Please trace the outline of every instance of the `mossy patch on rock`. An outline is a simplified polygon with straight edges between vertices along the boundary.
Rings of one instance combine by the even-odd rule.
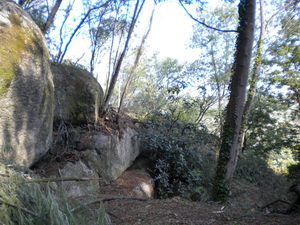
[[[21,60],[24,52],[29,50],[34,53],[39,50],[40,50],[37,46],[38,40],[33,30],[27,27],[22,26],[22,22],[19,16],[15,14],[9,14],[8,19],[10,22],[10,24],[1,23],[0,30],[0,53],[1,57],[0,62],[0,97],[2,97],[7,91],[10,86],[11,82],[15,75],[20,72],[19,64],[21,64]]]

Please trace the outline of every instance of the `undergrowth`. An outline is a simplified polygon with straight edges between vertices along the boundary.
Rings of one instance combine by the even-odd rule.
[[[153,171],[155,183],[156,193],[158,198],[166,198],[176,196],[180,196],[184,198],[196,201],[204,201],[210,198],[210,190],[212,186],[212,181],[214,174],[213,169],[215,165],[214,151],[204,144],[211,138],[205,127],[181,121],[179,117],[172,117],[172,115],[155,112],[147,116],[144,120],[147,129],[147,133],[141,136],[143,141],[144,148],[142,153],[152,161],[154,167]],[[207,151],[211,153],[211,157],[207,155]],[[204,157],[204,152],[206,152]]]
[[[60,189],[58,185],[54,186],[49,183],[42,183],[36,182],[32,179],[25,178],[22,173],[11,170],[6,170],[7,176],[0,178],[0,224],[11,225],[19,224],[20,225],[42,225],[46,224],[53,225],[59,225],[63,224],[67,225],[88,224],[110,224],[110,220],[105,211],[104,207],[100,205],[99,211],[97,213],[98,215],[93,220],[87,221],[85,217],[82,216],[80,212],[73,213],[75,212],[71,209],[85,203],[76,201],[77,205],[73,205],[74,201],[71,204],[64,190]],[[3,165],[0,170],[3,171]]]
[[[156,193],[158,198],[166,198],[178,196],[195,201],[205,201],[211,199],[211,190],[213,185],[216,165],[216,156],[215,152],[218,145],[214,136],[210,135],[206,127],[196,124],[187,123],[179,118],[169,114],[156,112],[148,115],[143,122],[145,125],[147,132],[141,136],[143,141],[143,155],[147,157],[152,161],[153,167],[153,175],[155,182]],[[287,199],[286,192],[291,184],[284,175],[277,174],[269,167],[267,159],[250,152],[245,152],[241,157],[238,162],[234,176],[233,181],[242,184],[250,184],[250,186],[257,187],[258,192],[255,199],[261,203],[267,203],[275,199]],[[241,193],[246,193],[243,189]]]
[[[245,181],[254,185],[258,188],[260,192],[257,200],[264,203],[268,203],[271,201],[278,199],[283,199],[283,200],[287,199],[287,191],[291,184],[285,175],[275,173],[269,166],[267,160],[262,157],[249,152],[244,154],[239,160],[236,169],[234,176],[234,180],[239,181]]]

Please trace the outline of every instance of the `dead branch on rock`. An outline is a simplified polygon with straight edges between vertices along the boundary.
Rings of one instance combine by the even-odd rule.
[[[292,214],[296,212],[300,207],[298,204],[292,203],[291,202],[279,199],[277,200],[276,200],[260,208],[262,209],[262,210],[278,202],[281,202],[291,205],[291,208],[287,210],[284,212],[281,213],[284,214]],[[291,209],[293,209],[292,213],[291,210]]]

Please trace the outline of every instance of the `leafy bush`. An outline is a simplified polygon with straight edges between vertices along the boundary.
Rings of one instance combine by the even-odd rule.
[[[147,125],[147,134],[142,136],[144,143],[144,149],[143,154],[147,156],[153,163],[154,167],[153,171],[154,175],[157,197],[160,198],[164,198],[176,196],[180,196],[185,198],[199,201],[208,197],[208,190],[210,186],[213,175],[212,173],[203,173],[204,170],[209,168],[212,171],[214,160],[209,160],[201,155],[201,147],[205,147],[204,141],[208,139],[209,135],[205,127],[199,127],[193,124],[187,123],[183,123],[178,119],[176,120],[169,115],[157,112],[148,116],[148,118],[144,121]]]

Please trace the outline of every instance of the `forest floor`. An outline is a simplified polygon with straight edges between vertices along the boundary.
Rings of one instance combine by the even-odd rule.
[[[110,216],[113,225],[139,225],[137,224],[154,225],[158,224],[165,225],[179,224],[190,225],[202,224],[209,225],[209,224],[216,225],[292,225],[300,224],[300,217],[299,213],[294,215],[286,215],[272,212],[272,207],[261,211],[261,207],[265,205],[259,200],[263,199],[260,187],[247,183],[247,185],[239,183],[234,184],[235,187],[232,192],[231,197],[227,202],[222,204],[208,201],[202,202],[194,202],[183,199],[179,197],[175,197],[170,199],[144,199],[143,201],[133,197],[132,188],[136,179],[136,172],[131,173],[126,173],[126,180],[121,177],[107,186],[101,187],[99,193],[100,197],[114,196],[112,200],[104,202],[106,210]],[[281,208],[287,208],[290,206],[281,204],[273,207]],[[98,208],[99,204],[94,206],[95,211]],[[129,197],[122,200],[121,197]]]
[[[300,211],[294,215],[287,215],[277,212],[287,210],[290,206],[286,204],[279,203],[263,210],[262,207],[269,203],[278,199],[278,196],[286,200],[286,187],[280,187],[281,190],[270,190],[270,186],[259,186],[246,181],[234,181],[232,187],[230,199],[225,203],[218,203],[207,200],[209,197],[200,202],[193,202],[179,197],[175,197],[168,199],[138,199],[133,192],[134,187],[141,181],[137,171],[133,170],[131,172],[127,171],[119,178],[109,185],[100,188],[98,198],[112,197],[110,201],[104,201],[105,210],[109,215],[113,225],[136,225],[140,224],[151,225],[157,225],[155,224],[166,225],[178,224],[185,225],[202,225],[200,224],[211,225],[292,225],[300,224]],[[119,115],[119,120],[117,124],[114,120],[116,112],[111,110],[105,123],[105,127],[111,127],[108,129],[117,129],[112,125],[118,124],[118,129],[129,126],[134,126],[130,119],[123,115]],[[87,220],[93,220],[91,211],[85,211]],[[99,208],[99,204],[95,204],[92,208],[96,212]],[[273,212],[276,208],[277,213]]]

